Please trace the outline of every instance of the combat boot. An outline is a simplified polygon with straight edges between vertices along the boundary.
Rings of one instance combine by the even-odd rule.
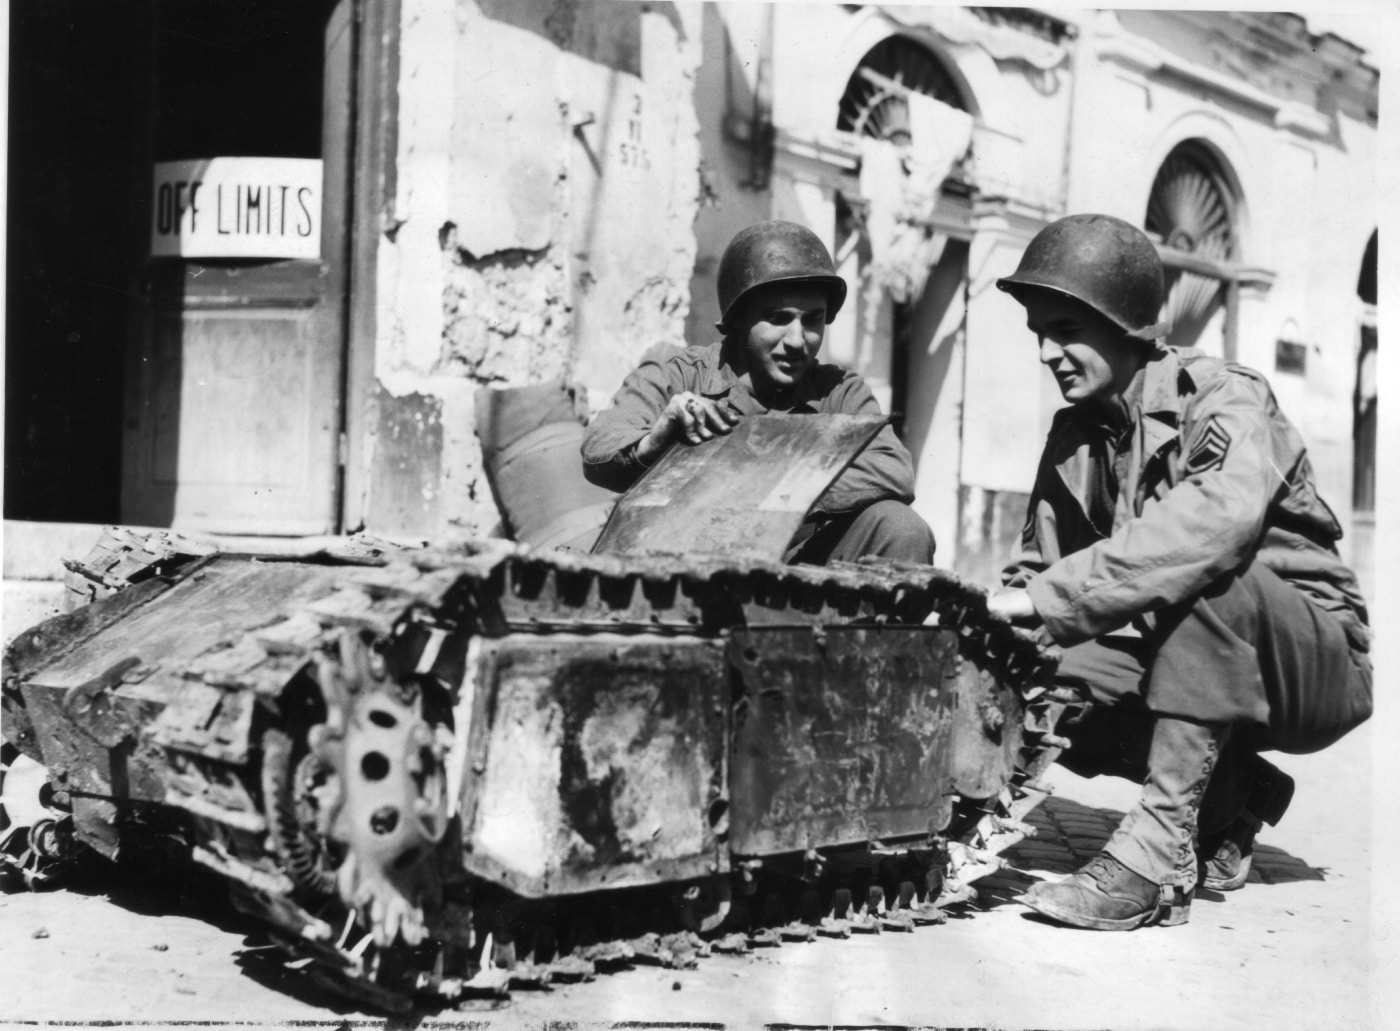
[[[1015,900],[1044,915],[1070,926],[1099,930],[1130,930],[1151,923],[1185,923],[1184,915],[1173,918],[1173,910],[1180,914],[1189,909],[1189,895],[1169,887],[1166,900],[1161,886],[1133,872],[1108,853],[1100,853],[1074,874],[1062,881],[1037,883]]]
[[[1210,890],[1233,891],[1244,887],[1251,869],[1254,840],[1264,823],[1276,825],[1285,813],[1293,796],[1295,785],[1292,777],[1255,755],[1256,771],[1243,813],[1223,831],[1200,840],[1199,847],[1202,863],[1198,876],[1200,884]]]
[[[1203,794],[1219,754],[1229,739],[1229,725],[1205,723],[1159,715],[1153,723],[1142,796],[1114,833],[1102,853],[1066,881],[1037,885],[1017,900],[1036,910],[1072,926],[1104,930],[1128,930],[1156,922],[1166,926],[1187,923],[1198,870],[1195,851],[1196,821]]]

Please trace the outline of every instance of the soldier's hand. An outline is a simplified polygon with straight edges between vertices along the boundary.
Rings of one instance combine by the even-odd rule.
[[[667,419],[675,429],[680,439],[692,444],[711,439],[716,433],[727,434],[738,422],[740,417],[726,406],[690,392],[683,392],[671,398],[662,414],[662,418]]]
[[[727,406],[687,391],[673,396],[656,420],[651,430],[638,447],[638,457],[648,463],[670,443],[677,440],[693,445],[712,438],[717,434],[727,434],[742,418]]]
[[[1039,622],[1039,617],[1027,591],[1023,589],[1014,589],[999,592],[988,599],[988,610],[990,614],[1018,623]]]

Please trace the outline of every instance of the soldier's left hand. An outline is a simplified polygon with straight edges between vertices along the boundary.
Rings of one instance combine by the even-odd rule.
[[[988,599],[988,613],[1017,623],[1038,622],[1039,618],[1028,592],[1022,588],[998,592]]]

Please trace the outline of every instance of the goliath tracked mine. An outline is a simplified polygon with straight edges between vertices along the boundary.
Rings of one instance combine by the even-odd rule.
[[[711,951],[938,922],[1027,830],[1020,818],[1042,795],[1035,782],[1062,742],[1052,734],[1058,707],[1046,685],[1055,659],[1030,636],[987,614],[984,592],[939,569],[878,563],[794,566],[747,552],[667,554],[638,544],[650,519],[679,508],[656,500],[659,481],[685,481],[686,454],[662,462],[618,507],[596,554],[542,550],[503,540],[411,550],[361,537],[294,558],[228,554],[172,533],[109,529],[90,556],[67,564],[77,607],[18,636],[4,657],[0,864],[32,883],[54,875],[80,849],[112,856],[156,842],[225,878],[239,908],[259,919],[291,968],[373,1008],[399,1010],[571,979],[631,961],[685,966]],[[796,520],[870,434],[861,430],[786,507]],[[778,416],[755,420],[729,447],[759,452]],[[772,524],[763,533],[784,541],[792,526]],[[696,518],[699,534],[724,520]]]

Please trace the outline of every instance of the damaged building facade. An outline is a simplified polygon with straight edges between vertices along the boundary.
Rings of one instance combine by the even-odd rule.
[[[1036,459],[1060,395],[1035,360],[1022,309],[993,285],[1012,270],[1033,233],[1062,214],[1102,210],[1144,227],[1157,243],[1168,273],[1171,344],[1195,346],[1264,371],[1309,444],[1323,492],[1366,545],[1374,479],[1374,381],[1377,221],[1375,162],[1378,76],[1357,46],[1334,35],[1318,35],[1296,14],[1085,10],[1066,20],[1030,10],[892,6],[736,5],[726,13],[729,45],[748,40],[752,49],[730,57],[724,117],[703,120],[726,159],[723,195],[743,194],[742,215],[718,205],[700,214],[698,270],[709,269],[732,228],[759,213],[794,218],[824,233],[857,297],[829,333],[829,357],[862,372],[886,404],[916,460],[916,504],[940,540],[940,561],[989,583],[1019,536]],[[713,315],[708,280],[692,287],[692,332],[701,334]],[[766,169],[766,193],[754,211],[751,167]]]
[[[826,239],[853,294],[828,336],[827,357],[863,373],[891,414],[917,462],[918,506],[940,539],[939,563],[986,580],[1018,535],[1035,460],[1059,396],[1036,362],[1019,306],[992,287],[1039,228],[1067,212],[1104,210],[1147,228],[1169,268],[1172,343],[1191,344],[1263,370],[1310,445],[1322,490],[1344,519],[1370,505],[1374,449],[1377,74],[1359,47],[1289,14],[1115,11],[1054,15],[1029,9],[576,0],[199,0],[96,5],[61,2],[13,5],[7,345],[7,537],[47,525],[116,522],[240,535],[304,536],[362,529],[390,537],[448,539],[496,532],[500,522],[476,433],[478,390],[563,381],[573,386],[581,417],[598,410],[648,349],[712,341],[717,259],[734,231],[761,217],[800,220]],[[205,252],[157,253],[161,216],[258,231],[244,186],[227,181],[241,216],[207,206],[223,192],[178,193],[180,164],[228,157],[310,161],[319,249],[313,257]]]

